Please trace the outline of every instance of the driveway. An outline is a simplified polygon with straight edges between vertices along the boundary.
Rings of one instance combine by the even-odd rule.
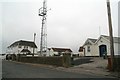
[[[59,67],[55,69],[66,71],[69,72],[84,73],[97,75],[102,76],[114,77],[118,77],[120,73],[120,72],[116,72],[112,73],[114,72],[109,72],[107,68],[108,60],[106,59],[101,58],[103,57],[78,57],[80,58],[75,58],[72,63],[73,65],[74,66],[69,68]]]

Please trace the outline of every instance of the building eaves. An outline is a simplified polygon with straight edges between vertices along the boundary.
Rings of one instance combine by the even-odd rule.
[[[18,40],[20,41],[17,41],[10,45],[9,47],[20,46],[18,45],[23,46],[29,46],[35,48],[37,48],[36,44],[34,42],[30,41]]]

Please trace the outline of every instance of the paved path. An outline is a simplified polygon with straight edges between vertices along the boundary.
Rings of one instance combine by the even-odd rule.
[[[51,68],[49,68],[41,66],[32,65],[28,64],[20,63],[9,61],[3,61],[2,68],[3,72],[2,70],[2,77],[5,78],[106,78],[106,76],[101,76],[93,74],[78,73],[70,72],[62,71]]]
[[[64,70],[64,69],[69,72],[75,72],[79,73],[80,72],[81,73],[82,72],[90,74],[102,75],[101,76],[104,75],[102,76],[106,76],[118,78],[120,79],[120,72],[109,72],[107,68],[108,60],[106,59],[101,58],[103,57],[81,57],[79,58],[75,58],[74,62],[77,62],[74,64],[77,64],[73,67],[71,67],[66,69],[61,67],[62,68],[57,68],[63,70]]]
[[[106,76],[110,74],[110,72],[108,72],[107,67],[108,62],[107,59],[100,58],[96,57],[92,58],[88,57],[82,57],[84,58],[79,58],[75,60],[78,65],[76,65],[73,67],[69,68],[70,70],[74,70],[78,72],[83,71],[83,72],[87,72],[100,75],[106,75]]]

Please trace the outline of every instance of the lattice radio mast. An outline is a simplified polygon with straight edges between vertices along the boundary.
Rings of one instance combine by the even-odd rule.
[[[47,0],[44,0],[43,3],[43,8],[42,6],[39,10],[39,16],[43,17],[42,18],[42,24],[41,31],[41,35],[40,48],[40,55],[44,55],[42,54],[47,52],[47,33],[46,24],[47,10],[47,5],[46,4]]]

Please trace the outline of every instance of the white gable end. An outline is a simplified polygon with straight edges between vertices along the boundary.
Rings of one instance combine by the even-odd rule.
[[[99,55],[100,53],[100,46],[104,46],[102,45],[106,46],[106,51],[107,55],[110,55],[110,44],[108,40],[103,37],[100,37],[97,42],[96,45],[97,45],[98,53]]]

